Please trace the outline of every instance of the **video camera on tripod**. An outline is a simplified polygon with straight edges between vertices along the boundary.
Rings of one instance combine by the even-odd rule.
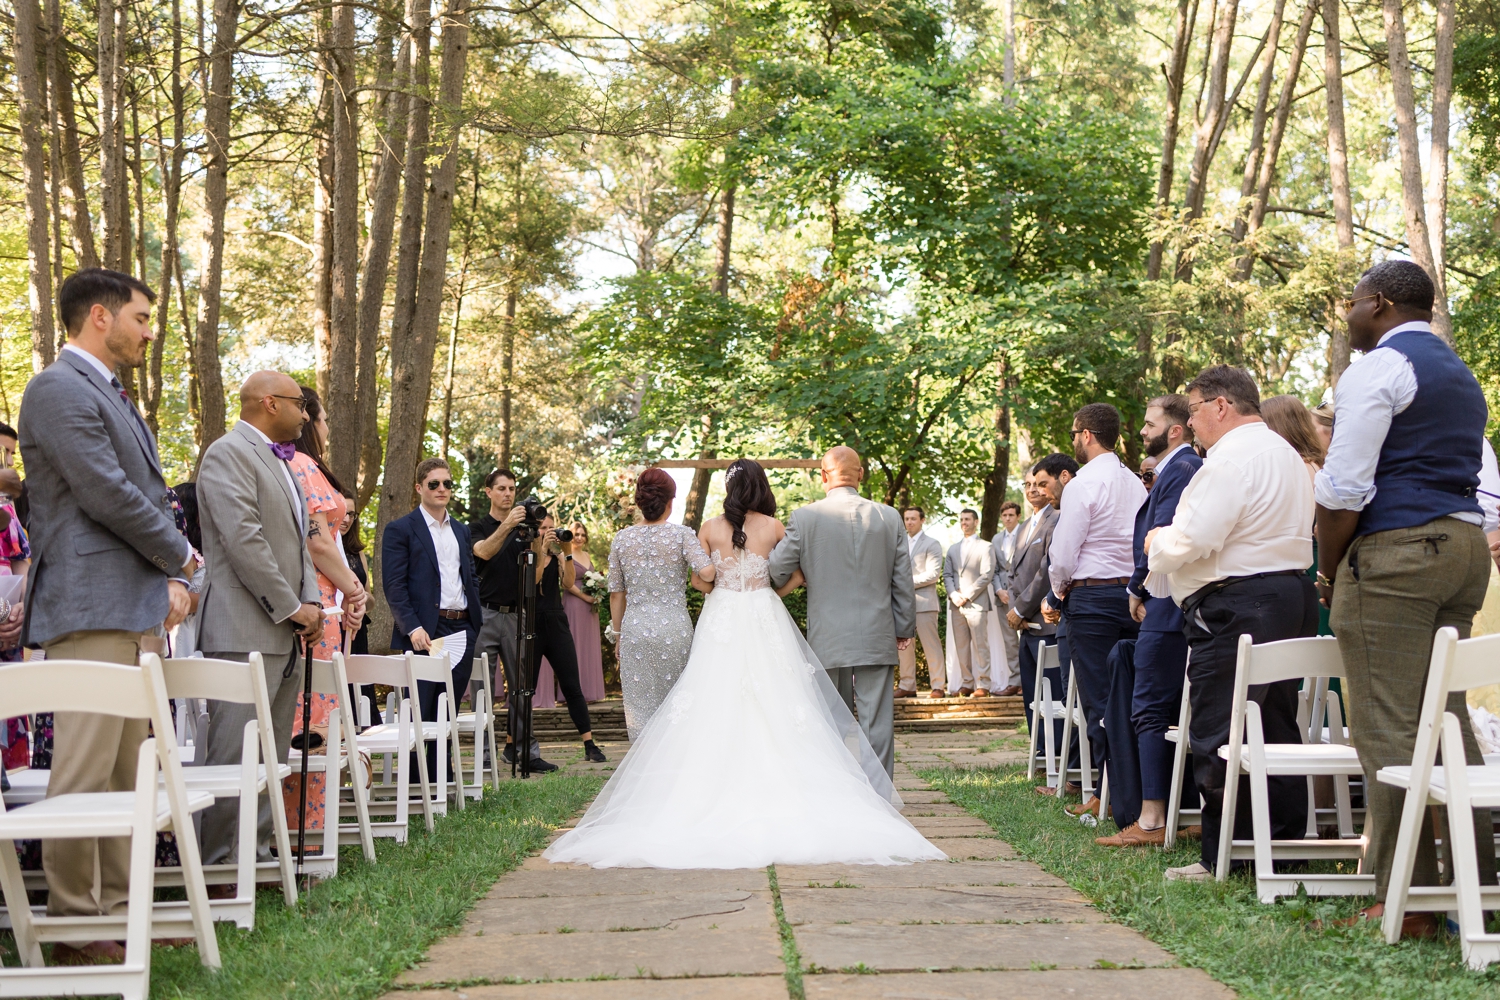
[[[549,517],[549,510],[534,496],[529,496],[517,502],[524,512],[523,521],[515,529],[517,537],[526,541],[532,541],[542,533],[542,522]],[[557,528],[554,533],[559,543],[571,542],[573,538],[572,532],[565,528]]]

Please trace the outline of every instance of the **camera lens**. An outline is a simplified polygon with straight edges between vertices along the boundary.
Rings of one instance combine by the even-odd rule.
[[[556,530],[556,538],[561,543],[567,543],[573,541],[573,534],[570,529],[561,528]]]

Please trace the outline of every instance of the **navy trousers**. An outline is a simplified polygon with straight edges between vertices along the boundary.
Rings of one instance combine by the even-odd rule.
[[[1138,677],[1136,659],[1139,649],[1139,640],[1121,640],[1110,653],[1111,686],[1105,716],[1105,728],[1107,733],[1108,773],[1110,789],[1110,812],[1118,828],[1122,830],[1136,822],[1140,815],[1142,800],[1141,769],[1137,754],[1137,739],[1132,723],[1133,693]]]
[[[1137,638],[1139,627],[1129,613],[1128,597],[1124,585],[1090,587],[1080,586],[1073,587],[1064,603],[1064,615],[1072,669],[1077,672],[1079,695],[1086,721],[1094,767],[1103,767],[1106,755],[1106,735],[1103,721],[1111,685],[1109,655],[1120,640]]]
[[[1038,635],[1028,630],[1020,632],[1019,664],[1028,732],[1032,731],[1035,725],[1032,706],[1036,695],[1035,670],[1042,645],[1056,645],[1055,637]],[[1054,698],[1061,699],[1065,693],[1061,667],[1044,671],[1044,676],[1050,680]],[[1054,721],[1054,745],[1060,744],[1062,733],[1062,720]],[[1039,735],[1038,746],[1045,746],[1043,739]]]
[[[1138,747],[1142,798],[1149,800],[1164,800],[1169,796],[1174,746],[1166,740],[1165,733],[1178,722],[1186,666],[1188,645],[1182,631],[1166,632],[1141,630],[1135,646],[1133,695],[1130,716]]]

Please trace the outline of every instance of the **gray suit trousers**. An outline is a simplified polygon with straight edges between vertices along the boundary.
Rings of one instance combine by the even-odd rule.
[[[893,708],[894,698],[893,684],[896,667],[892,665],[873,665],[827,669],[827,673],[847,706],[856,716],[863,731],[888,774],[894,776]]]
[[[287,657],[266,657],[264,665],[277,763],[287,763],[298,697],[303,686],[303,657],[295,647]],[[207,748],[204,763],[210,765],[241,764],[245,724],[255,719],[255,706],[209,700]],[[232,798],[217,801],[204,812],[202,826],[202,859],[204,865],[234,863],[237,844],[239,801]],[[269,799],[263,794],[259,800],[258,817],[257,860],[271,861],[272,816]],[[248,654],[240,652],[204,652],[206,658],[248,662]],[[282,676],[289,663],[293,666],[289,677]],[[296,816],[288,815],[288,823],[295,824]],[[272,787],[272,794],[281,794],[280,787]]]

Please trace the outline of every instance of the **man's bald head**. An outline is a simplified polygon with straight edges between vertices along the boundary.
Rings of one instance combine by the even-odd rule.
[[[302,405],[303,396],[302,389],[294,379],[280,372],[266,370],[253,373],[243,384],[240,391],[240,419],[260,430],[275,442],[294,442],[300,435],[307,418]]]
[[[240,391],[240,398],[242,417],[246,409],[252,409],[259,406],[265,397],[278,395],[301,398],[301,389],[291,377],[279,372],[264,369],[250,375],[243,384]]]
[[[840,445],[829,450],[822,458],[821,471],[824,488],[830,490],[841,487],[851,487],[857,489],[863,478],[864,471],[860,457],[855,450],[847,446]]]

